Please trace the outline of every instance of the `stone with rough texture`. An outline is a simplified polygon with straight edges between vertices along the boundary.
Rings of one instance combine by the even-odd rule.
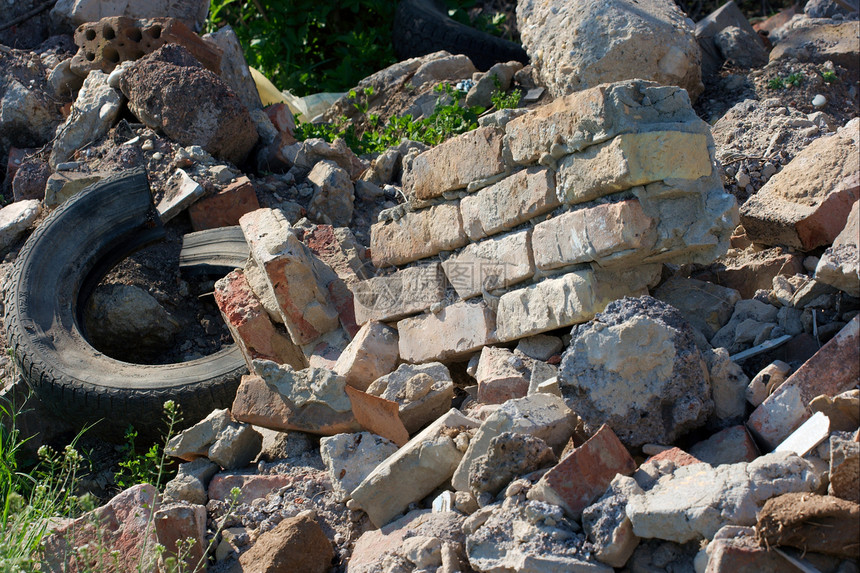
[[[206,456],[210,447],[215,441],[219,433],[231,423],[231,415],[228,409],[215,409],[204,419],[170,439],[164,451],[171,456],[190,461]]]
[[[646,294],[648,286],[657,284],[660,274],[660,265],[644,265],[628,270],[611,271],[603,270],[586,270],[572,272],[557,278],[549,278],[528,287],[510,291],[501,296],[497,311],[497,339],[503,342],[541,333],[590,320],[594,315],[602,310],[612,301],[627,295]]]
[[[567,404],[582,417],[587,431],[595,432],[603,423],[609,425],[626,446],[634,447],[649,443],[671,444],[680,435],[705,423],[713,410],[706,363],[694,340],[692,328],[676,309],[648,296],[637,298],[626,298],[612,303],[591,322],[573,327],[571,342],[563,357],[558,377],[560,389]]]
[[[504,348],[487,346],[482,349],[474,376],[478,385],[477,400],[484,404],[501,404],[512,398],[522,398],[528,394],[532,374],[531,361],[521,358],[508,349]]]
[[[68,119],[58,128],[49,161],[52,169],[56,170],[57,165],[68,160],[77,149],[104,136],[116,121],[120,111],[122,100],[122,94],[108,84],[108,75],[96,70],[87,76],[74,102]]]
[[[801,27],[790,30],[776,45],[769,55],[770,62],[782,61],[794,59],[805,62],[811,62],[822,64],[829,61],[849,69],[856,64],[857,59],[860,54],[860,24],[856,21],[851,22],[831,23]]]
[[[0,70],[4,79],[0,86],[0,157],[5,157],[11,147],[24,148],[37,148],[49,143],[54,136],[57,127],[64,119],[46,79],[47,71],[39,56],[35,53],[14,50],[4,53],[4,58],[0,63]]]
[[[277,329],[260,301],[251,289],[243,272],[237,269],[215,283],[215,301],[234,340],[241,350],[249,369],[253,371],[253,360],[258,359],[270,360],[283,364],[288,364],[294,368],[300,369],[307,366],[307,362],[300,348],[295,345],[290,338]]]
[[[690,450],[690,454],[700,460],[713,466],[743,462],[751,462],[761,455],[758,448],[744,425],[737,425],[720,431],[714,434],[709,438],[694,445]]]
[[[172,557],[177,560],[180,567],[184,567],[193,570],[202,560],[207,547],[206,532],[207,511],[204,505],[180,503],[162,503],[155,511],[153,518],[153,523],[158,543],[165,547],[164,552],[158,557],[162,560]],[[190,547],[184,546],[188,539],[194,540]]]
[[[504,172],[505,168],[502,155],[502,132],[494,127],[482,127],[448,140],[417,156],[403,174],[405,192],[421,200],[431,199],[440,196],[445,192],[463,188],[475,181],[484,180]]]
[[[345,378],[332,371],[321,368],[310,367],[306,369],[296,370],[288,365],[278,364],[271,361],[258,359],[254,361],[254,370],[265,380],[267,384],[275,389],[291,403],[300,408],[313,403],[326,406],[337,412],[345,412],[351,409],[350,401],[344,390],[346,383]]]
[[[466,55],[460,54],[453,55],[444,51],[440,51],[421,58],[414,58],[406,61],[410,63],[417,60],[418,64],[412,77],[412,85],[417,88],[428,82],[439,81],[449,81],[453,79],[470,78],[477,70],[471,60]]]
[[[562,507],[567,515],[575,519],[580,519],[583,510],[603,494],[616,474],[630,475],[636,469],[636,465],[629,453],[609,426],[604,425],[581,446],[575,449],[544,475],[527,494],[528,499],[543,501]]]
[[[560,353],[564,347],[564,343],[560,337],[540,334],[534,336],[522,339],[517,345],[516,350],[521,353],[536,360],[545,361]]]
[[[399,358],[398,345],[398,334],[396,330],[381,323],[372,321],[364,324],[343,352],[334,367],[334,371],[345,378],[347,384],[363,391],[372,383],[380,377],[390,373],[394,370]]]
[[[854,297],[860,297],[860,200],[854,203],[844,228],[835,239],[832,244],[823,254],[815,270],[815,280],[834,286]]]
[[[314,165],[306,179],[313,185],[314,193],[308,206],[309,215],[314,219],[338,227],[348,226],[353,215],[355,197],[353,184],[347,171],[339,167],[334,161],[324,160]]]
[[[142,3],[131,0],[59,0],[51,10],[51,17],[56,22],[62,22],[73,28],[85,23],[98,21],[101,17],[112,16],[127,16],[133,18],[169,17],[179,19],[192,29],[199,30],[206,19],[210,4],[205,0],[158,0]]]
[[[207,488],[210,480],[220,469],[218,465],[205,458],[199,458],[193,461],[179,464],[176,477],[169,481],[165,486],[164,494],[166,499],[186,501],[193,504],[205,505],[208,501]]]
[[[120,79],[120,88],[128,99],[129,109],[143,122],[152,128],[164,132],[167,136],[183,145],[199,145],[216,157],[238,164],[244,161],[257,141],[258,134],[246,107],[220,77],[202,67],[187,50],[177,45],[167,44],[155,52],[129,66]]]
[[[730,320],[709,340],[713,346],[727,348],[731,354],[752,346],[738,340],[738,331],[743,324],[760,323],[776,323],[779,310],[773,306],[755,299],[746,299],[736,303]]]
[[[857,541],[860,537],[860,507],[857,503],[831,496],[822,496],[811,493],[790,492],[768,500],[761,510],[756,526],[756,536],[760,543],[766,547],[783,546],[795,547],[804,552],[822,553],[853,560],[860,559],[860,545]]]
[[[854,387],[860,374],[860,316],[855,316],[841,331],[823,346],[793,374],[751,414],[746,425],[758,439],[769,448],[774,448],[812,415],[809,404],[815,397],[824,394],[833,396]]]
[[[13,201],[17,201],[33,199],[41,200],[45,198],[46,185],[51,173],[48,163],[35,158],[26,161],[22,152],[21,157],[16,157],[15,148],[10,153],[10,160],[7,166],[6,178],[7,184],[11,180],[12,197]]]
[[[858,145],[860,120],[854,119],[832,136],[817,139],[803,150],[744,204],[740,211],[741,221],[749,238],[758,243],[789,246],[806,252],[820,246],[831,244],[844,226],[853,205],[860,197],[860,152]]]
[[[43,540],[45,551],[45,565],[48,571],[97,570],[107,573],[120,573],[137,570],[138,566],[142,566],[142,570],[156,570],[156,555],[154,548],[156,541],[155,531],[149,522],[159,490],[149,484],[139,484],[121,492],[104,505],[60,528]],[[109,547],[117,552],[117,561],[96,551],[95,547]],[[94,549],[84,556],[73,549],[85,545]],[[94,521],[100,522],[100,527],[94,526]]]
[[[398,446],[404,446],[409,441],[409,434],[399,415],[399,404],[394,401],[385,399],[356,389],[348,385],[344,387],[352,406],[352,411],[357,421],[365,431],[369,431],[392,441]]]
[[[402,364],[393,372],[378,378],[366,389],[367,393],[395,402],[399,405],[399,415],[404,425],[410,434],[417,431],[426,424],[438,418],[451,408],[451,402],[454,396],[454,385],[447,367],[437,362],[416,365]]]
[[[103,179],[107,174],[103,172],[90,173],[74,172],[55,172],[48,177],[45,186],[45,190],[44,203],[46,208],[53,208],[58,206],[74,195],[91,185]]]
[[[511,432],[530,435],[541,439],[559,453],[573,433],[578,420],[577,415],[566,406],[561,398],[550,394],[539,393],[518,399],[512,399],[502,405],[486,418],[471,441],[451,480],[452,485],[457,491],[470,492],[469,473],[473,462],[488,451],[492,439],[505,432]]]
[[[371,236],[370,245],[373,264],[379,268],[395,265],[400,265],[435,255],[444,250],[451,250],[464,246],[468,241],[464,232],[458,207],[454,204],[445,203],[419,211],[407,213],[404,217],[396,221],[375,223],[371,228]]]
[[[369,321],[393,321],[426,311],[435,303],[440,303],[445,299],[446,280],[441,265],[435,262],[430,264],[422,264],[398,270],[389,275],[369,278],[354,285],[352,289],[354,295],[356,319],[357,324],[364,324]]]
[[[13,203],[0,209],[0,251],[7,249],[18,241],[38,216],[41,210],[39,201],[35,199],[30,199]]]
[[[706,356],[714,405],[714,415],[721,425],[740,422],[746,413],[746,390],[750,382],[740,366],[731,360],[728,351],[724,348],[716,348],[709,352]]]
[[[613,569],[592,560],[584,550],[584,535],[576,533],[559,508],[539,501],[519,501],[512,497],[486,508],[490,512],[472,532],[467,531],[466,548],[470,564],[476,571],[499,572],[544,572],[563,571],[567,573],[611,573]]]
[[[758,573],[782,573],[786,567],[786,559],[774,551],[760,547],[755,537],[755,529],[751,527],[744,527],[728,525],[720,529],[706,548],[707,565],[703,573],[735,573],[741,571],[754,571]]]
[[[470,240],[474,241],[514,227],[532,218],[552,210],[560,205],[555,190],[555,172],[546,168],[534,166],[518,172],[461,200],[460,209],[464,229]]]
[[[349,495],[371,472],[381,462],[397,451],[397,445],[387,439],[369,432],[363,432],[350,434],[346,433],[320,439],[320,454],[328,472],[334,490],[342,501],[347,499]]]
[[[542,270],[550,270],[578,263],[595,262],[604,267],[629,262],[631,256],[638,260],[645,258],[657,241],[657,221],[646,214],[638,200],[633,199],[611,204],[600,205],[562,214],[536,225],[532,237],[535,265]]]
[[[471,493],[478,498],[484,495],[494,496],[516,478],[556,463],[557,459],[551,448],[541,439],[531,435],[511,432],[504,432],[490,440],[489,446],[485,454],[477,457],[471,464],[469,470],[469,481]]]
[[[194,203],[189,209],[189,214],[194,231],[238,225],[241,216],[260,208],[258,200],[253,185],[247,177],[242,176],[214,195],[207,196]]]
[[[642,131],[644,126],[656,124],[696,124],[700,122],[692,108],[687,92],[675,86],[662,86],[642,80],[630,80],[596,87],[567,95],[509,122],[506,127],[505,145],[511,152],[513,161],[518,164],[535,163],[544,153],[550,153],[556,143],[560,146],[558,157],[607,141],[620,134]]]
[[[517,19],[523,42],[541,78],[553,95],[557,97],[608,82],[642,78],[673,86],[682,86],[694,98],[703,91],[700,66],[701,57],[691,24],[676,4],[667,0],[632,1],[628,0],[613,0],[608,2],[586,1],[558,6],[533,0],[517,4]]]
[[[226,426],[217,435],[215,441],[208,450],[207,457],[225,469],[237,469],[247,466],[260,452],[262,445],[262,435],[255,431],[250,424],[237,424],[233,423]]]
[[[768,58],[768,53],[762,45],[758,34],[749,30],[745,27],[729,26],[718,32],[714,37],[714,41],[725,59],[742,68],[759,68],[767,64]]]
[[[85,309],[85,323],[90,332],[89,336],[93,343],[104,352],[130,361],[151,358],[165,351],[173,345],[176,336],[181,330],[181,323],[171,314],[144,287],[122,284],[109,284],[97,287]]]
[[[430,566],[443,566],[439,570],[452,572],[464,569],[465,562],[464,535],[462,529],[464,518],[461,514],[452,511],[434,512],[427,510],[415,510],[377,530],[367,531],[357,540],[348,565],[348,573],[378,573],[380,569],[389,566],[414,570],[419,566],[415,553],[408,554],[406,544],[409,539],[417,539],[423,542],[430,540],[441,541],[443,551],[435,551],[439,561],[429,562],[423,559],[421,565]],[[443,550],[450,549],[450,553]]]
[[[214,476],[210,482],[208,489],[209,499],[229,502],[233,499],[232,490],[237,487],[240,491],[236,502],[240,504],[249,504],[256,499],[263,499],[272,492],[291,485],[296,478],[285,474],[264,475],[250,474],[232,474],[223,472]]]
[[[236,420],[280,431],[296,430],[319,435],[330,435],[360,431],[361,429],[351,410],[337,411],[323,403],[311,402],[300,408],[265,382],[260,376],[243,376],[236,397],[231,407],[231,412]]]
[[[702,78],[711,76],[718,72],[724,60],[730,56],[723,52],[721,48],[717,43],[717,36],[722,32],[730,28],[735,28],[748,37],[755,38],[758,47],[754,46],[744,56],[758,57],[756,53],[764,55],[764,62],[754,67],[759,67],[767,62],[767,54],[764,49],[763,43],[745,15],[733,0],[730,0],[696,23],[695,34],[702,53]]]
[[[165,191],[163,196],[156,209],[162,222],[166,222],[172,219],[192,204],[204,194],[204,188],[192,178],[188,174],[184,169],[177,169],[173,175],[169,178],[165,184]]]
[[[293,341],[299,345],[307,344],[336,329],[339,324],[338,312],[331,300],[326,286],[337,277],[297,236],[295,231],[280,211],[271,209],[261,209],[244,215],[240,220],[240,225],[253,257],[260,269],[264,271],[267,286],[274,294],[283,321]]]
[[[600,561],[614,567],[623,567],[627,562],[639,543],[639,539],[633,532],[631,523],[626,514],[625,509],[630,496],[644,493],[633,479],[622,475],[615,475],[604,495],[596,502],[583,510],[582,519],[583,528],[587,533],[595,548],[595,557]]]
[[[249,110],[258,110],[262,108],[262,102],[244,55],[240,40],[229,24],[221,27],[216,31],[205,35],[203,39],[209,43],[216,45],[222,51],[221,66],[221,76],[239,97]]]
[[[860,504],[860,443],[851,439],[849,433],[835,432],[830,437],[829,445],[830,449],[829,479],[828,494]]]
[[[532,253],[532,230],[525,230],[502,236],[498,236],[468,245],[460,252],[448,258],[442,265],[448,281],[463,300],[480,295],[484,292],[504,288],[528,279],[533,276],[535,269]]]
[[[809,406],[812,412],[822,412],[830,419],[832,431],[852,431],[860,427],[860,389],[855,388],[832,397],[827,395],[820,395],[810,401]]]
[[[712,283],[690,278],[678,277],[673,277],[658,287],[654,293],[654,297],[678,309],[690,323],[700,331],[709,341],[715,333],[727,323],[731,317],[735,305],[741,298],[740,293],[736,290]]]
[[[603,196],[637,186],[668,179],[682,179],[693,180],[708,176],[713,172],[709,144],[709,136],[704,133],[690,133],[675,131],[650,131],[652,132],[622,134],[605,143],[598,144],[560,159],[557,180],[557,195],[562,202],[572,204],[593,200]],[[701,131],[702,125],[692,124]]]
[[[278,573],[284,571],[300,571],[308,573],[327,573],[330,569],[334,554],[332,545],[317,521],[312,515],[301,514],[283,520],[273,529],[262,534],[248,551],[242,554],[238,559],[243,571],[252,571],[256,573]]]
[[[453,440],[460,431],[478,426],[475,421],[452,409],[434,422],[374,469],[351,493],[352,499],[367,513],[374,525],[382,527],[407,508],[409,504],[420,500],[450,478],[463,456]]]
[[[693,278],[718,284],[738,291],[743,299],[751,299],[759,289],[771,290],[774,277],[779,275],[790,276],[803,272],[802,257],[783,248],[775,247],[759,251],[751,249],[740,251],[734,249],[728,254],[720,259],[709,270],[693,274]]]
[[[484,346],[496,342],[496,315],[483,301],[476,303],[463,301],[446,306],[436,314],[427,314],[401,320],[396,324],[400,335],[399,346],[401,359],[407,362],[419,363],[454,359],[479,349]]]
[[[726,464],[713,468],[706,464],[694,464],[680,467],[660,478],[654,486],[643,494],[631,496],[626,510],[635,534],[641,537],[662,539],[682,543],[702,538],[709,539],[724,525],[753,525],[756,521],[756,514],[768,499],[786,493],[815,491],[821,482],[810,462],[790,453],[773,453],[749,463]]]

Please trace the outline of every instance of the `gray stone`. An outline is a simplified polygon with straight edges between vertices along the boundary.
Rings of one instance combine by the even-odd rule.
[[[348,173],[333,161],[323,160],[316,164],[307,177],[314,187],[314,193],[308,207],[310,217],[320,222],[338,227],[348,226],[353,216],[354,187]]]
[[[164,496],[174,500],[180,500],[195,504],[204,505],[208,502],[207,488],[210,480],[220,469],[218,465],[205,458],[200,458],[193,461],[179,464],[176,477],[168,482],[165,486]]]
[[[714,37],[714,41],[725,59],[730,61],[743,68],[756,68],[766,65],[768,61],[768,53],[762,45],[757,33],[735,26],[730,26],[719,31]]]
[[[613,567],[623,567],[627,562],[639,543],[639,538],[633,532],[632,525],[626,513],[626,507],[630,496],[644,493],[632,477],[617,475],[612,481],[606,493],[597,501],[583,511],[582,520],[583,529],[588,535],[595,548],[595,557],[600,561]]]
[[[569,407],[581,416],[589,434],[595,431],[603,424],[608,424],[627,447],[636,447],[648,443],[670,444],[680,435],[705,423],[713,410],[706,363],[694,340],[692,328],[675,308],[648,296],[637,298],[626,298],[612,303],[591,322],[573,327],[571,342],[563,357],[558,377],[560,389]]]
[[[112,16],[126,16],[132,18],[142,18],[165,17],[177,18],[194,30],[200,30],[208,14],[209,4],[206,0],[158,0],[142,3],[129,0],[59,0],[51,10],[51,17],[54,22],[67,26],[73,29],[79,25],[89,22],[96,22],[103,17]]]
[[[716,333],[710,341],[713,346],[728,348],[731,354],[745,348],[735,344],[738,327],[745,321],[751,320],[757,323],[776,323],[779,310],[773,306],[754,299],[740,300],[735,306],[731,319]]]
[[[89,173],[69,171],[58,171],[50,175],[46,183],[44,200],[45,206],[50,209],[58,206],[87,187],[103,179],[107,175],[104,173]]]
[[[828,494],[855,502],[860,502],[860,443],[851,439],[851,434],[847,432],[834,432],[830,437],[830,457]]]
[[[480,500],[483,496],[493,497],[511,482],[518,477],[547,466],[553,465],[557,459],[551,448],[541,439],[531,435],[512,432],[504,432],[491,439],[486,453],[473,460],[469,469],[470,492]]]
[[[419,88],[428,82],[449,81],[471,77],[477,70],[469,58],[463,54],[453,55],[446,53],[436,53],[438,57],[431,59],[425,56],[425,60],[417,69],[412,77],[411,83],[415,88]]]
[[[716,37],[721,31],[731,27],[737,28],[747,35],[754,37],[758,40],[760,49],[763,49],[763,43],[758,39],[755,31],[747,18],[734,1],[730,0],[714,11],[696,23],[695,34],[702,53],[702,73],[703,77],[711,76],[719,71],[724,59],[723,54],[716,44]],[[765,64],[767,59],[765,55]]]
[[[768,499],[785,493],[815,491],[821,482],[810,462],[791,453],[772,453],[749,463],[726,464],[713,468],[706,464],[694,464],[676,468],[673,472],[661,477],[653,487],[644,494],[631,497],[626,510],[635,534],[642,537],[663,539],[680,543],[704,538],[710,540],[723,525],[752,525],[756,523],[756,513]]]
[[[93,294],[85,310],[85,318],[90,338],[95,346],[108,354],[121,359],[130,360],[150,357],[163,351],[172,344],[176,335],[181,329],[181,325],[155,298],[142,288],[135,285],[112,284],[99,286]]]
[[[740,293],[736,290],[711,283],[690,278],[674,277],[661,285],[654,293],[654,297],[676,307],[692,325],[701,331],[708,340],[729,321],[735,305],[741,298]]]
[[[702,91],[699,50],[690,22],[675,4],[667,0],[653,0],[634,2],[623,0],[578,2],[561,6],[530,0],[517,4],[517,20],[524,44],[542,80],[556,97],[604,83],[639,78],[685,88],[693,99]]]
[[[564,571],[570,573],[611,573],[613,569],[590,559],[585,554],[585,535],[576,532],[576,526],[565,518],[560,507],[533,500],[522,503],[511,496],[501,503],[487,508],[492,511],[475,530],[467,535],[466,548],[470,565],[477,571],[531,573],[548,573],[554,571]]]
[[[203,39],[217,46],[221,51],[221,77],[233,90],[250,111],[258,110],[263,107],[259,94],[245,58],[240,42],[235,32],[230,25],[224,25],[215,32],[204,35]]]
[[[243,424],[231,423],[222,429],[216,437],[215,441],[208,450],[207,457],[225,469],[238,469],[247,465],[259,455],[262,445],[263,437],[250,424]]]
[[[156,208],[162,222],[166,222],[175,217],[198,199],[203,196],[204,190],[202,186],[189,176],[185,170],[181,169],[177,169],[175,173],[168,179],[165,185],[165,192],[163,197]]]
[[[451,480],[452,486],[459,491],[470,491],[469,474],[473,462],[488,451],[492,439],[505,432],[512,432],[534,436],[540,438],[559,453],[572,435],[578,421],[576,414],[566,406],[561,398],[550,394],[538,393],[524,398],[509,400],[488,416],[470,442],[464,455]]]
[[[512,80],[515,73],[524,67],[520,62],[495,63],[472,87],[466,95],[465,104],[468,106],[478,106],[486,108],[491,107],[492,103],[491,98],[494,92],[498,90],[504,93],[508,91]]]
[[[740,366],[730,359],[728,351],[724,348],[715,348],[706,355],[714,404],[714,415],[721,425],[725,426],[740,422],[744,416],[746,409],[746,390],[750,382]]]
[[[0,209],[0,251],[4,251],[18,241],[34,222],[38,216],[41,210],[39,201],[35,199],[18,201]]]
[[[351,410],[351,403],[345,391],[346,379],[329,370],[313,367],[297,371],[290,366],[285,364],[280,365],[268,360],[254,360],[254,369],[258,375],[264,379],[266,383],[291,402],[295,407],[300,408],[311,403],[323,404],[336,412],[346,412]]]
[[[541,361],[545,361],[555,355],[560,353],[563,348],[563,341],[558,337],[544,334],[540,334],[526,338],[521,339],[517,345],[516,350],[527,356]]]
[[[226,409],[214,410],[204,419],[170,439],[165,449],[168,455],[188,461],[193,461],[198,458],[207,456],[210,445],[216,440],[219,433],[231,423],[230,411]]]
[[[320,438],[320,454],[325,465],[334,490],[341,502],[349,498],[349,494],[383,461],[397,451],[397,445],[387,439],[369,432],[348,434],[338,434],[334,436]]]
[[[400,418],[409,433],[413,433],[429,422],[436,419],[450,409],[454,393],[454,385],[447,367],[437,362],[416,365],[402,364],[392,373],[379,377],[366,389],[366,393],[398,403]]]
[[[52,168],[69,159],[75,151],[84,145],[100,138],[105,135],[118,117],[122,101],[122,93],[108,85],[108,75],[98,70],[93,70],[86,78],[72,107],[72,111],[64,124],[58,127],[49,162]]]

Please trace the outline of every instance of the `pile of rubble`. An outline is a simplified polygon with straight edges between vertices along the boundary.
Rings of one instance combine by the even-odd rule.
[[[193,568],[211,553],[211,571],[610,571],[855,570],[860,556],[860,147],[855,78],[852,118],[790,108],[783,97],[740,101],[711,127],[697,115],[690,98],[702,93],[701,53],[713,76],[727,60],[765,69],[790,57],[834,60],[856,75],[856,64],[835,56],[858,47],[790,51],[798,36],[856,24],[804,17],[769,37],[781,40],[770,54],[731,2],[694,28],[672,2],[653,0],[640,12],[621,0],[564,7],[521,1],[517,13],[533,66],[505,63],[482,75],[465,56],[441,52],[395,64],[364,81],[375,87],[374,106],[420,110],[432,85],[469,79],[483,90],[494,72],[524,87],[546,86],[548,100],[484,115],[479,128],[432,147],[406,141],[373,158],[358,158],[342,141],[294,140],[295,120],[284,103],[263,107],[232,30],[199,38],[189,1],[174,19],[127,11],[95,21],[77,4],[62,19],[76,22],[77,56],[62,48],[35,54],[0,47],[0,152],[10,154],[5,182],[17,201],[0,210],[0,239],[7,273],[22,240],[45,212],[121,167],[146,166],[162,223],[197,230],[238,225],[248,247],[248,261],[210,286],[219,312],[248,367],[233,401],[171,439],[165,451],[183,463],[162,493],[149,484],[129,488],[95,511],[106,527],[93,529],[91,515],[62,525],[46,540],[47,571],[83,567],[86,556],[74,548],[97,537],[119,551],[117,571],[156,561],[155,542]],[[116,340],[156,340],[177,322],[155,300],[140,304],[157,321],[104,337]],[[772,114],[769,126],[742,126],[751,114]],[[596,20],[614,31],[607,40],[595,37]],[[567,53],[573,29],[584,47]]]

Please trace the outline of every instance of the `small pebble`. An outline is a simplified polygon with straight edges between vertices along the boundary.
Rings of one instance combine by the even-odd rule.
[[[750,179],[749,175],[743,172],[739,172],[736,177],[736,182],[739,188],[744,188],[750,183]]]
[[[151,139],[146,139],[141,146],[142,151],[150,151],[154,149],[154,144]]]
[[[827,102],[826,97],[821,94],[817,94],[812,101],[812,105],[817,108],[821,108],[825,106]]]
[[[163,159],[164,157],[164,155],[160,152],[155,152],[152,156],[153,159],[157,161],[159,161]]]
[[[65,162],[57,164],[56,171],[67,171],[75,169],[81,166],[79,162]]]

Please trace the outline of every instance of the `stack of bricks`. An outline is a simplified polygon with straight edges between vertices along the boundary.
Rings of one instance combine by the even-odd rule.
[[[614,299],[642,294],[659,280],[662,263],[709,263],[726,252],[738,218],[735,199],[723,189],[715,164],[713,142],[708,125],[696,117],[685,90],[636,80],[600,86],[572,94],[512,120],[502,127],[486,126],[454,138],[415,157],[404,166],[404,190],[410,202],[372,227],[370,251],[379,275],[352,286],[357,324],[373,320],[397,323],[401,359],[414,363],[462,358],[488,344],[505,342],[587,321]]]

